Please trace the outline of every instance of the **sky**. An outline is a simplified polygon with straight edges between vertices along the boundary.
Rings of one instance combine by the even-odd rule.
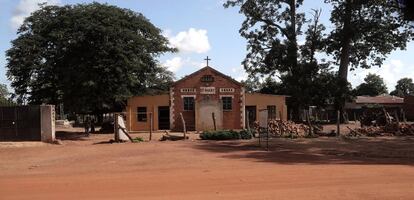
[[[246,79],[247,75],[241,64],[247,53],[246,48],[246,40],[240,36],[238,31],[244,19],[243,15],[239,14],[237,8],[224,9],[222,5],[224,0],[98,0],[94,1],[106,3],[139,12],[148,18],[152,23],[163,31],[163,35],[169,39],[171,45],[179,49],[178,53],[168,53],[158,58],[161,64],[175,73],[176,78],[178,79],[199,69],[206,65],[204,58],[210,57],[209,65],[218,70],[240,81]],[[44,2],[57,5],[85,3],[93,2],[88,0],[0,0],[0,83],[10,84],[6,76],[6,67],[7,62],[5,53],[11,46],[10,42],[17,37],[16,31],[26,17],[32,12],[38,8],[38,3]],[[350,72],[348,78],[354,87],[360,84],[368,73],[374,73],[379,75],[384,79],[389,91],[394,90],[396,82],[401,78],[408,77],[414,79],[414,42],[410,42],[404,51],[398,50],[389,55],[382,68],[374,67],[367,69],[360,69]],[[311,9],[322,9],[321,21],[329,25],[329,8],[322,0],[305,1],[303,8],[308,14]]]

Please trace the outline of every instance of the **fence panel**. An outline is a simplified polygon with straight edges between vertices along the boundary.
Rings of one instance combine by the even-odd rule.
[[[41,140],[40,110],[40,106],[8,106],[4,107],[0,107],[0,140],[32,140],[37,141]]]

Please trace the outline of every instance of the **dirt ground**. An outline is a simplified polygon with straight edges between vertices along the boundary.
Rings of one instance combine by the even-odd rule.
[[[154,140],[150,142],[113,144],[106,142],[113,136],[96,134],[86,137],[76,132],[58,134],[62,141],[62,145],[55,145],[39,143],[0,143],[0,199],[158,199],[207,199],[287,199],[291,200],[300,199],[312,200],[321,199],[362,199],[366,200],[375,199],[414,199],[414,137],[394,137],[347,139],[327,138],[305,139],[271,139],[269,152],[258,146],[257,140],[241,141],[205,141],[197,140],[197,134],[190,134],[190,141],[156,141],[163,133],[154,133]],[[142,137],[147,138],[147,134],[133,134],[132,137]]]

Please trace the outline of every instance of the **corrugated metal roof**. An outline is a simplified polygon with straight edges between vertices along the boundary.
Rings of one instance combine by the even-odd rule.
[[[378,96],[357,96],[355,103],[360,104],[403,104],[404,102],[404,98],[399,97],[390,95],[380,95]]]

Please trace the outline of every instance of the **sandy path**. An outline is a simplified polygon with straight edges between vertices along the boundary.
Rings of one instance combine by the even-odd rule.
[[[59,145],[19,148],[0,148],[0,199],[291,199],[408,199],[414,199],[414,149],[412,139],[379,139],[356,142],[339,142],[334,139],[300,140],[291,141],[281,139],[272,143],[274,147],[271,152],[264,152],[248,142],[213,142],[207,143],[202,141],[154,142],[135,144],[106,144],[92,145],[91,141],[64,141],[64,145]],[[391,154],[387,152],[398,147],[400,154]],[[372,151],[372,146],[382,144],[377,151]],[[347,154],[347,152],[359,152],[359,154]]]

